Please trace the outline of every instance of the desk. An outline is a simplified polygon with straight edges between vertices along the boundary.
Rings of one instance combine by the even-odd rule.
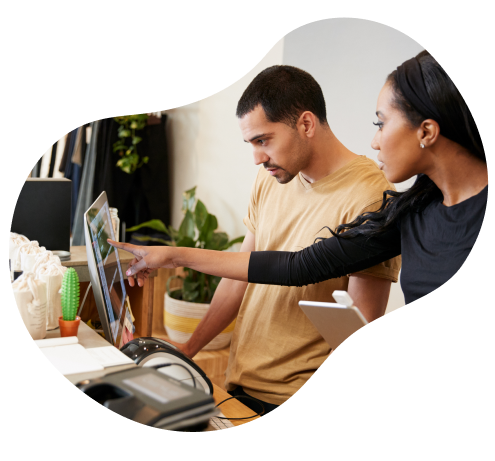
[[[154,279],[156,276],[156,271],[150,274],[143,287],[141,288],[137,286],[132,287],[128,284],[125,270],[128,264],[135,257],[130,253],[123,250],[119,250],[119,257],[124,273],[126,291],[129,296],[132,312],[135,319],[134,324],[136,328],[135,337],[152,336],[154,284]],[[71,258],[69,261],[62,261],[62,265],[68,267],[73,267],[79,275],[81,297],[80,301],[81,303],[90,281],[86,248],[85,246],[70,246]],[[91,318],[93,320],[98,317],[96,306],[91,292],[87,298],[82,313],[82,317],[87,320]]]
[[[109,346],[109,343],[85,324],[81,322],[78,331],[78,340],[81,345],[88,349],[96,347],[102,347]],[[130,365],[114,366],[101,371],[96,371],[88,373],[74,374],[65,376],[71,383],[75,384],[86,379],[94,379],[105,375],[110,372],[114,372],[132,368],[137,365],[132,364]],[[233,400],[224,403],[220,408],[223,414],[228,417],[237,418],[249,416],[255,413],[239,401]],[[213,398],[217,404],[230,397],[228,393],[213,383]],[[47,332],[46,338],[56,338],[60,337],[60,330],[56,329]],[[233,420],[232,423],[235,427],[258,418],[247,419],[249,420]]]

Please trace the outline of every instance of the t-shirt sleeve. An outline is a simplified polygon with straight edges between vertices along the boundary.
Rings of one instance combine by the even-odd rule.
[[[248,281],[252,283],[290,286],[303,286],[342,276],[364,270],[401,254],[400,232],[397,227],[377,236],[372,237],[360,235],[351,238],[333,237],[318,242],[298,252],[279,252],[275,251],[251,252],[248,273]]]

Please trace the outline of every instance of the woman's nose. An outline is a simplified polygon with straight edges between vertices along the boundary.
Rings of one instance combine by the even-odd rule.
[[[372,149],[376,150],[380,150],[379,144],[378,141],[378,136],[379,132],[377,132],[371,142],[371,145]]]

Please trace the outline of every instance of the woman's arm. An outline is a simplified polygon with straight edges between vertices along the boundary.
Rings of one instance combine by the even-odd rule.
[[[152,270],[162,267],[169,268],[186,267],[205,273],[235,280],[253,283],[289,286],[300,286],[317,283],[332,278],[336,278],[363,270],[399,255],[401,251],[399,230],[393,230],[376,237],[357,235],[349,239],[333,237],[323,240],[297,252],[271,251],[260,251],[237,253],[179,247],[148,247],[116,242],[109,240],[111,245],[134,254],[135,258],[130,264],[126,273],[129,277],[138,275],[138,284],[142,287],[142,279]]]
[[[302,286],[321,282],[332,278],[336,278],[364,270],[401,254],[400,233],[398,228],[373,237],[356,235],[351,238],[332,237],[318,242],[298,252],[281,252],[275,251],[253,252],[250,257],[248,279],[250,283],[268,284],[288,286]]]
[[[130,263],[126,274],[133,286],[132,276],[137,276],[138,285],[142,286],[149,273],[157,268],[166,268],[187,267],[205,273],[235,280],[247,282],[250,252],[227,252],[181,247],[151,246],[140,246],[107,240],[113,246],[131,253],[136,257]]]

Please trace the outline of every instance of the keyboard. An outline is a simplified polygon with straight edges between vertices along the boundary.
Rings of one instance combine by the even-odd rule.
[[[218,416],[223,417],[224,417],[223,413],[219,413],[219,415],[214,417],[210,418],[209,425],[207,430],[221,430],[229,428],[234,427],[234,425],[230,420],[226,419],[219,419]]]

